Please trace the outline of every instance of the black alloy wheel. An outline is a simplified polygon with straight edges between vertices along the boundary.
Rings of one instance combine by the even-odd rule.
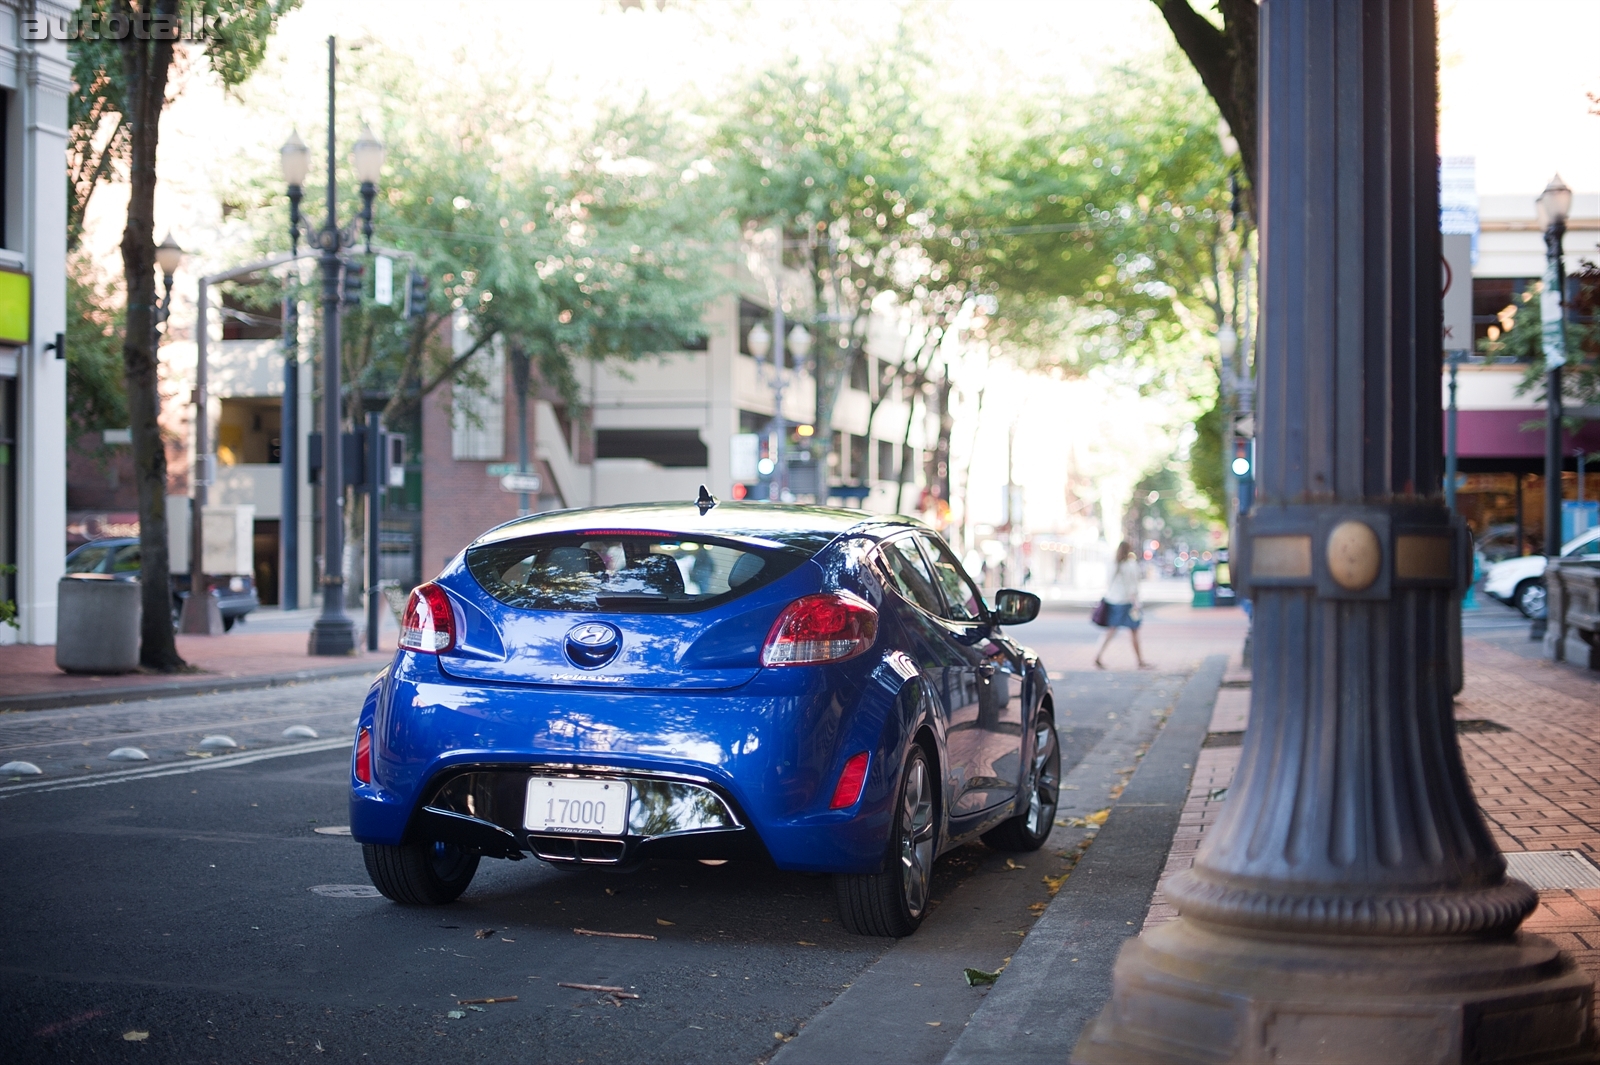
[[[467,852],[457,845],[440,842],[422,842],[397,845],[363,844],[363,856],[371,881],[386,898],[405,905],[442,905],[456,900],[471,883],[479,866],[480,855]]]
[[[1027,805],[1019,813],[983,835],[984,843],[997,850],[1019,852],[1038,850],[1048,838],[1053,828],[1059,799],[1060,775],[1060,747],[1052,716],[1042,709],[1035,719],[1033,732],[1034,742],[1026,793]]]
[[[896,805],[896,814],[887,867],[883,872],[868,874],[837,874],[834,878],[838,908],[843,926],[854,934],[900,938],[912,934],[926,916],[936,849],[935,785],[924,749],[913,745],[906,760]]]

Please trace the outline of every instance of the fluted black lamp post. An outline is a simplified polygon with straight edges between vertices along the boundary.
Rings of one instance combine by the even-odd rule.
[[[1260,5],[1262,328],[1259,352],[1258,501],[1241,528],[1240,576],[1255,603],[1252,711],[1235,781],[1191,868],[1164,883],[1181,916],[1127,942],[1118,960],[1110,1003],[1075,1048],[1075,1061],[1495,1062],[1593,1061],[1592,983],[1549,941],[1516,931],[1537,900],[1532,888],[1510,879],[1470,790],[1455,737],[1449,674],[1449,616],[1470,556],[1464,529],[1442,503],[1441,305],[1436,132],[1437,34],[1432,0],[1266,0]]]
[[[329,39],[326,210],[322,226],[310,235],[320,252],[319,263],[322,275],[323,331],[323,459],[321,471],[323,494],[323,543],[322,610],[310,633],[309,653],[313,655],[345,655],[355,651],[355,623],[344,610],[345,582],[343,552],[344,489],[342,463],[340,352],[341,252],[356,244],[353,229],[340,228],[337,217],[335,111],[336,39]],[[353,161],[363,200],[361,216],[365,239],[369,247],[372,231],[372,207],[384,157],[384,147],[366,126],[354,148]],[[309,169],[309,150],[296,132],[281,150],[282,172],[289,189],[291,232],[296,248],[302,223],[299,208],[304,181]]]

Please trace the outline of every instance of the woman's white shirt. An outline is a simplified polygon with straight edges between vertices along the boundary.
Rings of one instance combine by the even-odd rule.
[[[1140,574],[1140,565],[1137,559],[1131,557],[1116,566],[1104,598],[1109,604],[1129,604],[1138,602],[1138,589]]]

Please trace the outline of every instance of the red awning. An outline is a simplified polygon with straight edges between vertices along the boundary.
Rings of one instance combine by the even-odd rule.
[[[1541,410],[1458,410],[1458,456],[1462,458],[1543,458],[1545,441]],[[1580,447],[1587,451],[1600,451],[1600,422],[1588,422],[1575,432],[1564,432],[1563,454],[1570,454]]]

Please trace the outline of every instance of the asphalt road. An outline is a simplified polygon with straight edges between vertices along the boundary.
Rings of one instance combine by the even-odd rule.
[[[373,896],[357,846],[347,837],[316,832],[346,825],[344,744],[364,683],[350,680],[113,706],[0,715],[0,761],[24,757],[45,767],[45,776],[0,783],[0,1061],[286,1061],[707,1062],[837,1060],[840,1045],[890,1061],[939,1061],[983,996],[960,973],[962,968],[1001,969],[1051,895],[1045,879],[1069,870],[1094,830],[1069,821],[1106,807],[1137,765],[1182,684],[1173,674],[1069,674],[1056,680],[1066,776],[1061,825],[1039,855],[1006,857],[974,844],[940,860],[933,913],[917,936],[898,942],[850,936],[837,926],[829,880],[742,864],[655,863],[633,873],[557,869],[536,861],[485,861],[469,892],[452,907],[412,910]],[[1095,639],[1081,615],[1045,615],[1026,634],[1048,661],[1051,648]],[[152,755],[149,763],[107,762],[110,747],[138,743]],[[223,730],[244,750],[212,755],[196,745]],[[562,982],[625,987],[635,1000],[558,986]],[[861,1024],[900,1033],[882,1047],[860,1043]],[[654,939],[587,938],[573,928],[649,935]],[[315,727],[319,741],[283,739],[291,723]],[[517,999],[465,1007],[460,999]]]

